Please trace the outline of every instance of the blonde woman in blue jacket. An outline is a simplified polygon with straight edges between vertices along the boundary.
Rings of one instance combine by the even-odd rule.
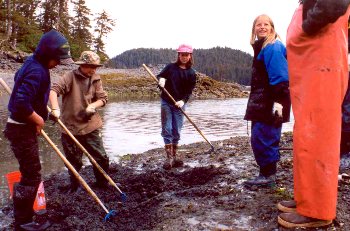
[[[252,67],[251,90],[244,119],[252,121],[251,132],[251,144],[255,159],[259,167],[259,175],[243,183],[247,186],[268,186],[275,183],[275,176],[277,169],[277,163],[280,159],[279,150],[279,144],[281,136],[282,123],[289,121],[290,113],[290,103],[288,73],[288,69],[286,55],[286,48],[279,39],[279,37],[275,30],[273,22],[269,16],[265,15],[260,15],[253,21],[252,33],[250,42],[254,50],[254,55]]]

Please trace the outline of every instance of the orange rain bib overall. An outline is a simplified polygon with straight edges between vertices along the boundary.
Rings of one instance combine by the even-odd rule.
[[[302,4],[295,12],[287,32],[287,51],[291,98],[295,122],[293,134],[293,148],[294,198],[297,204],[297,212],[302,215],[325,220],[333,220],[336,215],[337,193],[340,150],[341,120],[341,106],[347,87],[348,76],[347,51],[347,35],[349,10],[334,23],[326,26],[314,36],[308,36],[302,29]]]

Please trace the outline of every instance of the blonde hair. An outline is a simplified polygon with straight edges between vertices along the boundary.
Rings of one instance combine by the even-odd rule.
[[[277,38],[280,39],[280,37],[275,30],[274,24],[271,18],[267,15],[265,14],[263,14],[256,17],[253,23],[251,35],[250,43],[252,46],[255,42],[257,38],[257,36],[255,32],[255,26],[257,22],[259,19],[264,17],[267,18],[271,26],[271,33],[266,37],[262,47],[264,47],[268,44],[273,43],[275,42]]]

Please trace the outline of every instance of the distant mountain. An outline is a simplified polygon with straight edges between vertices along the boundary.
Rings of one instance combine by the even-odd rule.
[[[252,56],[250,54],[237,50],[229,48],[215,47],[216,48],[204,49],[194,49],[194,69],[211,77],[216,80],[230,82],[236,82],[243,85],[250,85]],[[172,49],[159,49],[139,48],[126,51],[110,60],[107,66],[113,68],[139,68],[143,63],[150,65],[166,64],[175,61],[177,53]]]

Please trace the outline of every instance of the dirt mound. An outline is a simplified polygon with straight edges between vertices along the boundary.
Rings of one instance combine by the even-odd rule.
[[[242,186],[243,181],[257,174],[257,170],[247,137],[237,137],[226,140],[214,142],[215,152],[207,153],[210,148],[207,143],[198,143],[181,146],[179,151],[186,158],[184,167],[168,171],[162,170],[163,150],[159,149],[151,150],[141,154],[124,156],[120,163],[111,165],[109,174],[127,196],[127,202],[122,202],[120,193],[114,188],[105,189],[93,188],[98,196],[109,210],[116,210],[117,216],[107,222],[103,221],[106,213],[82,188],[75,193],[68,194],[61,186],[67,184],[68,175],[66,171],[60,174],[52,175],[44,181],[47,200],[47,216],[54,224],[47,230],[175,230],[287,230],[278,226],[277,221],[278,212],[276,208],[276,202],[293,197],[292,158],[290,150],[281,152],[281,160],[279,164],[277,176],[277,186],[270,188],[254,188],[248,189]],[[321,230],[347,230],[350,226],[349,210],[350,196],[350,181],[341,181],[339,187],[337,217],[332,225]],[[88,166],[81,171],[82,175],[89,185],[93,184],[94,180],[92,168]],[[282,147],[291,147],[291,133],[283,135]],[[12,215],[11,205],[1,209],[4,215],[1,219],[9,219]],[[11,225],[4,229],[11,230]]]

